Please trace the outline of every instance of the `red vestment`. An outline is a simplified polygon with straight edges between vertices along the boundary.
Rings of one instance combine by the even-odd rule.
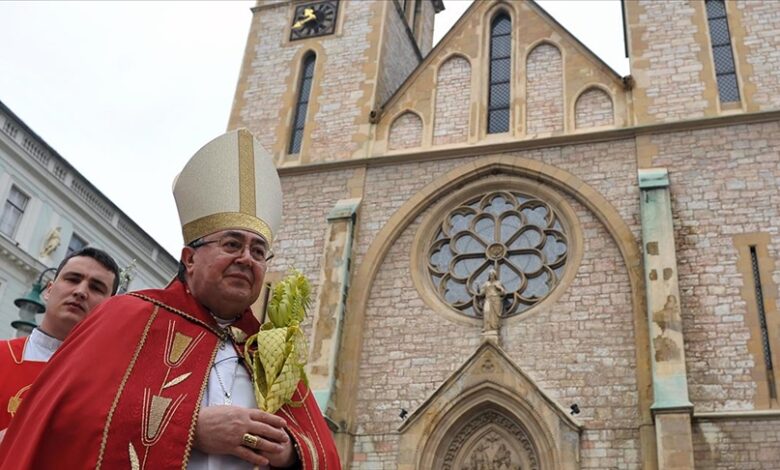
[[[47,364],[45,361],[23,361],[24,350],[28,337],[0,341],[0,430],[6,429],[33,382]]]
[[[0,470],[57,468],[148,469],[186,468],[193,443],[196,421],[212,363],[225,332],[219,328],[211,315],[191,296],[182,283],[175,281],[168,288],[115,297],[103,303],[88,317],[76,326],[30,390],[27,399],[36,406],[21,406],[0,446]],[[305,401],[302,407],[283,407],[277,414],[286,420],[304,469],[340,469],[338,455],[329,430],[311,393],[301,384],[293,399]],[[248,309],[233,326],[251,336],[260,325]]]

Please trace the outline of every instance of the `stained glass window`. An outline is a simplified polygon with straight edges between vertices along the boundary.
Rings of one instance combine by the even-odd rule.
[[[548,296],[559,282],[564,270],[569,250],[568,236],[558,214],[552,206],[534,195],[511,191],[495,191],[460,204],[446,215],[428,249],[428,274],[440,298],[466,316],[477,317],[482,316],[482,301],[480,288],[488,278],[489,273],[493,268],[506,292],[503,301],[503,317],[524,312]]]

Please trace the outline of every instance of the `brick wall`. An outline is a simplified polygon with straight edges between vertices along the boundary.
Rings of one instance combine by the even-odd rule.
[[[367,68],[370,60],[369,53],[371,36],[374,32],[374,20],[380,9],[370,2],[342,2],[341,6],[348,9],[341,17],[345,19],[341,37],[330,38],[322,41],[327,50],[327,61],[321,85],[322,94],[316,98],[321,104],[320,109],[315,118],[316,123],[311,129],[311,148],[312,160],[334,161],[350,157],[361,148],[360,140],[355,138],[367,120],[367,109],[361,107],[373,98],[366,95],[362,86],[367,78]]]
[[[614,116],[612,100],[604,91],[597,88],[592,88],[582,93],[575,103],[575,122],[576,128],[583,128],[613,125],[614,121]]]
[[[393,123],[390,129],[389,145],[389,149],[393,150],[417,147],[421,146],[422,132],[422,122],[418,115],[411,112],[406,112],[397,118]]]
[[[314,293],[319,282],[320,268],[327,226],[326,218],[338,200],[350,197],[347,185],[356,170],[345,170],[324,173],[293,176],[286,176],[281,179],[283,195],[283,219],[279,233],[273,247],[275,257],[269,264],[268,271],[284,274],[291,268],[298,268],[311,280]]]
[[[526,134],[532,134],[558,132],[563,130],[563,67],[561,53],[555,46],[545,43],[538,45],[528,56],[526,67]]]
[[[408,32],[405,19],[392,2],[388,2],[386,6],[387,10],[385,18],[385,25],[377,86],[377,105],[382,105],[392,95],[419,63],[414,47],[414,43]]]
[[[257,45],[254,51],[249,52],[252,63],[249,76],[245,77],[246,87],[243,97],[236,98],[243,99],[246,104],[240,111],[241,124],[237,127],[247,127],[270,152],[277,145],[276,131],[279,121],[282,101],[302,64],[291,64],[298,48],[279,48],[280,37],[287,37],[288,19],[286,5],[280,4],[273,8],[266,8],[253,17],[260,24],[255,28]],[[281,146],[286,148],[286,142],[281,142]]]
[[[577,402],[583,411],[578,417],[594,432],[590,439],[594,444],[582,449],[583,468],[605,468],[607,461],[630,468],[638,466],[637,435],[626,435],[617,440],[609,431],[637,425],[637,400],[633,327],[628,280],[617,250],[596,218],[571,200],[586,236],[586,254],[574,283],[554,306],[504,328],[504,347],[515,362],[539,384],[546,393],[563,406]],[[360,442],[391,435],[399,424],[398,412],[402,407],[412,412],[453,373],[480,344],[480,328],[455,324],[432,311],[418,295],[409,275],[412,242],[423,215],[393,243],[372,286],[366,317],[357,411]],[[388,461],[396,451],[395,446],[386,446],[383,451],[375,450],[373,460]],[[358,444],[355,453],[365,453],[365,444]]]
[[[778,219],[780,215],[780,195],[777,190],[780,172],[777,150],[780,146],[780,123],[744,125],[653,136],[652,143],[657,146],[658,155],[653,162],[654,166],[668,167],[670,174],[683,324],[686,346],[686,365],[689,381],[689,393],[697,411],[740,410],[753,410],[756,386],[751,376],[755,361],[764,359],[760,356],[754,356],[747,350],[747,339],[759,332],[751,332],[746,323],[746,304],[740,293],[745,280],[737,267],[737,256],[733,235],[754,232],[770,233],[772,241],[768,248],[770,258],[778,260]],[[780,272],[772,274],[775,282],[780,281]]]
[[[691,1],[670,1],[636,0],[625,5],[638,16],[628,19],[639,23],[631,24],[631,70],[636,83],[636,93],[638,98],[635,102],[640,122],[670,121],[704,116],[709,102],[705,96],[705,84],[702,78],[703,67],[700,54],[708,54],[708,33],[697,26],[696,21],[704,21],[705,16],[697,12]],[[713,88],[712,93],[718,92]]]
[[[698,411],[751,409],[754,389],[750,374],[753,358],[746,349],[745,305],[738,292],[742,285],[731,236],[746,231],[769,231],[774,236],[769,255],[777,257],[776,207],[780,207],[776,187],[780,172],[775,149],[780,147],[780,124],[766,123],[650,136],[657,153],[652,165],[669,167],[672,186],[690,395]],[[570,288],[550,308],[507,326],[503,335],[507,352],[562,407],[577,402],[583,412],[577,417],[586,425],[581,442],[583,468],[639,468],[633,322],[627,276],[616,246],[593,214],[566,196],[576,213],[585,237],[584,259]],[[372,286],[367,310],[357,409],[359,422],[353,468],[394,468],[397,451],[398,410],[403,407],[412,413],[468,356],[479,344],[479,329],[455,324],[433,313],[410,282],[410,251],[423,214],[394,242]],[[288,266],[301,266],[316,284],[327,212],[336,200],[346,196],[351,170],[284,178],[285,214],[273,270],[285,271]],[[531,150],[511,154],[552,164],[581,178],[613,204],[638,238],[639,232],[634,139],[602,143]],[[366,175],[366,192],[359,221],[356,267],[378,231],[403,203],[435,178],[473,159],[462,159],[370,168]],[[739,422],[697,425],[695,437],[697,468],[764,468],[778,436],[749,434],[749,429],[764,429],[760,419],[757,424],[743,425]]]
[[[750,82],[755,90],[752,96],[752,104],[761,110],[776,109],[780,106],[780,10],[776,2],[766,1],[741,1],[737,2],[728,2],[728,8],[736,7],[742,15],[742,25],[745,31],[744,46],[748,54],[744,58],[753,70],[750,76],[744,77],[744,81]]]
[[[293,79],[301,65],[294,60],[302,50],[309,50],[315,40],[324,53],[318,54],[315,78],[311,94],[305,133],[311,141],[303,150],[313,161],[330,161],[348,158],[360,151],[363,140],[355,136],[364,133],[373,98],[367,91],[365,84],[376,64],[371,42],[378,33],[377,15],[383,10],[380,3],[358,1],[340,2],[340,8],[348,10],[338,16],[343,20],[340,34],[321,37],[314,40],[299,40],[286,43],[289,33],[289,18],[287,5],[264,8],[253,17],[261,23],[254,29],[256,46],[250,53],[251,66],[244,80],[246,85],[243,95],[238,101],[244,100],[239,113],[240,121],[235,125],[248,127],[277,158],[286,153],[289,133],[287,116],[294,107],[284,104],[293,102],[297,96],[297,85]]]
[[[451,143],[466,142],[468,135],[471,85],[471,66],[467,60],[459,56],[455,56],[444,63],[440,66],[437,77],[435,110],[434,119],[433,144],[438,145]]]
[[[751,419],[742,418],[736,421],[714,420],[694,420],[693,429],[694,452],[696,469],[705,470],[754,470],[777,469],[780,462],[780,419],[761,418]]]
[[[384,434],[382,435],[376,435],[356,436],[353,457],[350,468],[354,470],[379,470],[381,469],[392,470],[397,468],[396,458],[398,442],[398,434]]]
[[[603,430],[584,430],[580,441],[581,449],[581,470],[596,469],[600,470],[611,469],[640,470],[642,467],[640,458],[639,441],[639,432],[635,429],[607,429]]]
[[[355,249],[355,265],[362,263],[363,258],[375,236],[385,225],[389,217],[405,203],[410,196],[421,190],[424,186],[451,169],[471,161],[467,158],[453,160],[409,163],[401,167],[389,167],[382,169],[377,169],[367,172],[365,186],[370,189],[364,196],[363,206],[372,207],[371,211],[361,211]]]
[[[420,26],[420,48],[421,54],[425,57],[430,51],[432,47],[434,23],[436,15],[432,0],[419,0],[421,3],[421,14],[422,16]]]
[[[599,221],[583,206],[567,197],[577,214],[585,239],[585,255],[572,285],[553,306],[507,326],[503,335],[507,353],[562,407],[577,402],[583,411],[577,418],[586,423],[582,453],[583,468],[639,468],[634,332],[628,278],[619,251]],[[354,450],[357,459],[352,468],[394,468],[397,451],[396,429],[401,423],[398,414],[401,407],[413,412],[479,345],[481,328],[456,324],[437,314],[421,299],[410,278],[410,252],[425,211],[393,243],[371,287],[366,316],[357,401],[358,430]],[[639,197],[633,180],[624,177],[635,174],[634,142],[624,141],[522,152],[515,155],[542,160],[577,174],[607,197],[627,218],[634,231]],[[363,204],[373,210],[361,212],[355,265],[359,265],[368,246],[389,217],[416,192],[443,173],[474,159],[461,159],[368,169],[366,180],[367,191]]]

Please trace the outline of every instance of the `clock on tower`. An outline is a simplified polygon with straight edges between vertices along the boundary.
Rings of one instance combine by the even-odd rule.
[[[334,33],[338,6],[338,1],[334,0],[324,1],[305,3],[297,6],[291,27],[291,31],[290,40],[294,40],[326,35]]]

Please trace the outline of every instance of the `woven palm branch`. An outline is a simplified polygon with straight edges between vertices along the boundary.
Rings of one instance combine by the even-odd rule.
[[[308,382],[304,370],[305,363],[308,356],[306,340],[300,326],[310,302],[311,287],[307,279],[298,270],[294,270],[273,288],[266,313],[269,321],[263,324],[259,332],[248,339],[245,348],[245,359],[253,371],[253,385],[258,406],[265,411],[274,413],[284,405],[301,406],[292,397],[300,381]]]

